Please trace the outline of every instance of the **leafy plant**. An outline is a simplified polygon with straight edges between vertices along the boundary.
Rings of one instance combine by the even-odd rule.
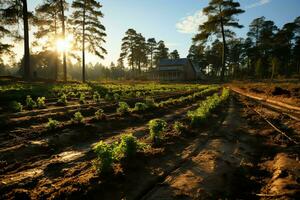
[[[97,103],[99,103],[101,99],[101,98],[100,94],[96,91],[97,92],[94,92],[93,96],[93,100]]]
[[[23,110],[23,106],[20,102],[14,101],[11,103],[11,108],[16,112],[22,112]]]
[[[112,96],[108,93],[105,95],[105,100],[108,101],[109,101],[113,100]]]
[[[163,133],[167,126],[167,124],[165,120],[159,119],[152,119],[154,120],[150,120],[148,124],[150,132],[150,137],[154,144],[158,144],[162,138],[161,134]]]
[[[146,104],[148,108],[153,108],[157,106],[153,98],[147,97],[145,100],[145,104]]]
[[[27,95],[26,100],[26,106],[30,109],[32,109],[36,107],[37,106],[36,102],[32,99],[30,95]]]
[[[148,106],[144,103],[138,102],[135,104],[135,108],[134,106],[133,111],[144,111],[148,109]]]
[[[117,113],[124,114],[129,113],[130,108],[128,104],[125,102],[119,102],[119,105],[117,109]]]
[[[103,142],[103,141],[98,142],[93,149],[97,156],[97,158],[95,164],[97,170],[101,173],[107,173],[112,171],[113,170],[114,156],[114,150],[113,146]]]
[[[81,104],[85,104],[86,103],[85,98],[85,94],[84,93],[80,93],[79,102]]]
[[[100,120],[106,117],[105,116],[103,109],[99,109],[95,112],[95,116],[97,120]]]
[[[114,93],[113,98],[114,96],[114,100],[116,100],[116,101],[120,99],[120,95],[118,93]]]
[[[45,108],[46,106],[45,102],[46,98],[44,97],[38,97],[37,100],[37,107],[40,108]]]
[[[179,134],[183,133],[185,131],[185,127],[184,124],[178,121],[176,121],[173,126],[173,128],[175,131],[176,132]]]
[[[121,141],[117,148],[118,148],[119,152],[117,153],[119,154],[118,156],[124,157],[131,158],[135,155],[139,148],[139,143],[136,137],[135,137],[131,134],[121,135]]]
[[[62,94],[58,100],[57,101],[58,104],[61,105],[65,105],[63,106],[67,105],[68,101],[67,100],[67,95],[66,94]]]
[[[49,117],[48,122],[46,126],[48,130],[53,130],[57,128],[57,126],[58,128],[60,124],[57,120],[53,120],[51,117],[50,119]]]
[[[73,119],[71,120],[75,123],[83,123],[84,119],[83,114],[82,116],[81,111],[80,113],[79,111],[75,113]]]

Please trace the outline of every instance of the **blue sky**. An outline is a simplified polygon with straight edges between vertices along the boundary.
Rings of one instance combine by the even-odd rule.
[[[153,37],[157,40],[164,40],[170,50],[177,49],[182,57],[186,57],[195,29],[205,18],[201,12],[202,8],[208,5],[209,0],[101,0],[104,15],[103,23],[106,27],[107,31],[107,37],[105,46],[108,52],[108,54],[102,63],[107,64],[118,59],[120,51],[121,40],[128,28],[132,28],[141,33],[147,38]],[[238,36],[245,36],[248,26],[253,19],[259,17],[264,16],[268,19],[273,20],[279,28],[285,23],[292,21],[298,16],[300,16],[300,0],[239,0],[242,8],[247,11],[243,14],[239,15],[238,18],[245,28],[237,31]],[[33,10],[34,6],[42,2],[37,0],[28,0],[29,4],[29,9]],[[87,62],[97,62],[97,58],[90,56]]]

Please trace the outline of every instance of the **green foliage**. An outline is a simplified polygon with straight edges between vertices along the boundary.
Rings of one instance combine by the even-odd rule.
[[[51,117],[50,119],[49,117],[48,122],[46,126],[48,130],[53,130],[57,128],[57,126],[58,128],[60,124],[57,120],[53,120]]]
[[[220,105],[228,99],[229,95],[229,90],[227,89],[223,89],[222,95],[220,97],[218,94],[214,94],[213,96],[208,97],[205,101],[201,102],[200,106],[194,111],[189,111],[188,114],[187,114],[191,121],[191,125],[195,127],[195,126],[199,126],[204,122],[205,122],[210,115],[212,111],[213,111]]]
[[[23,106],[20,102],[14,101],[11,103],[11,109],[12,107],[13,111],[18,112],[22,112],[23,110]]]
[[[117,155],[123,157],[131,158],[135,155],[139,148],[139,144],[137,138],[135,137],[131,134],[126,134],[121,136],[121,141],[118,146],[118,150],[120,155]]]
[[[115,101],[119,100],[120,99],[120,95],[118,93],[114,93],[114,95],[113,96]]]
[[[81,111],[80,113],[79,111],[75,113],[73,118],[72,121],[74,123],[83,123],[84,122],[84,118],[82,114],[81,115]]]
[[[150,137],[154,144],[155,142],[155,144],[159,143],[162,138],[161,134],[163,133],[167,126],[167,124],[165,120],[159,119],[152,119],[154,120],[150,120],[148,124],[150,132]]]
[[[148,109],[148,106],[144,103],[138,102],[135,104],[135,108],[134,106],[133,111],[144,111]]]
[[[66,94],[62,94],[58,100],[57,101],[58,104],[61,105],[65,105],[63,106],[67,105],[68,101],[67,100],[67,95]]]
[[[179,134],[183,133],[185,131],[185,127],[183,123],[178,121],[176,121],[173,126],[173,129]]]
[[[38,97],[37,100],[37,107],[40,108],[46,108],[46,104],[45,103],[46,98],[44,97]]]
[[[155,108],[157,106],[153,98],[149,97],[148,96],[145,100],[145,104],[146,104],[148,108]]]
[[[95,164],[97,170],[101,173],[107,173],[112,171],[113,170],[114,156],[114,146],[103,142],[103,141],[98,142],[93,149],[97,156],[97,158]]]
[[[130,108],[128,104],[125,102],[119,102],[119,107],[117,109],[117,113],[122,114],[124,114],[129,113]]]
[[[95,112],[95,116],[97,120],[100,120],[106,117],[105,116],[103,109],[99,109]]]
[[[35,101],[34,102],[30,95],[27,95],[26,100],[26,106],[30,109],[32,109],[36,107],[37,105]]]
[[[101,99],[101,98],[100,94],[96,91],[97,92],[94,92],[93,96],[93,100],[97,103],[99,103]]]
[[[85,94],[84,93],[80,93],[79,102],[81,104],[85,104],[86,103],[85,98]]]

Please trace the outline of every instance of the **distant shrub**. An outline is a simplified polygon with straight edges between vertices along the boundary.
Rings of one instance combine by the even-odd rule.
[[[32,99],[30,95],[27,95],[26,100],[26,106],[30,109],[32,109],[36,107],[37,106],[36,102]]]
[[[44,97],[38,97],[37,100],[37,107],[40,108],[45,108],[46,106],[45,102],[46,98]]]
[[[85,104],[86,103],[85,98],[85,94],[84,93],[80,93],[79,102],[81,104]]]
[[[52,120],[54,119],[50,118],[49,117],[48,122],[46,126],[48,130],[53,130],[57,128],[57,126],[58,128],[60,123],[56,120]]]
[[[74,116],[72,120],[72,122],[77,123],[83,123],[84,119],[83,114],[82,116],[81,111],[80,113],[79,111],[75,113]]]
[[[68,101],[67,103],[67,95],[66,94],[62,94],[57,101],[58,104],[61,105],[65,105],[63,106],[67,105]]]
[[[159,143],[162,138],[161,134],[163,133],[167,126],[167,124],[165,120],[159,119],[154,119],[150,121],[149,122],[148,124],[150,132],[150,137],[154,144],[155,144]]]
[[[113,146],[105,143],[102,141],[98,142],[93,149],[97,156],[97,158],[95,164],[97,170],[101,173],[107,173],[112,171],[113,170],[114,156],[113,150],[114,150]]]
[[[20,102],[14,101],[11,103],[11,109],[12,107],[13,111],[18,112],[22,112],[23,110],[23,106]]]
[[[98,92],[94,92],[93,96],[93,100],[97,103],[99,103],[101,99],[101,97],[99,93]]]
[[[185,128],[184,124],[178,121],[176,121],[173,126],[173,128],[175,131],[176,132],[179,134],[183,133],[185,129]]]
[[[144,103],[138,102],[135,104],[135,108],[134,106],[133,111],[144,111],[148,109],[148,106]]]
[[[97,120],[100,120],[106,117],[105,116],[103,109],[99,109],[95,112],[95,116]]]
[[[129,112],[130,109],[129,105],[125,102],[119,102],[119,105],[117,109],[117,113],[122,114],[130,113]]]

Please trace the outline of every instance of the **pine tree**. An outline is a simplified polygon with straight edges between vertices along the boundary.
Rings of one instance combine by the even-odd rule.
[[[210,35],[215,34],[222,37],[223,48],[222,51],[222,62],[221,77],[221,81],[223,81],[226,68],[226,34],[233,35],[229,28],[231,27],[236,28],[240,28],[244,27],[240,25],[237,20],[234,16],[240,14],[244,12],[240,7],[239,3],[232,0],[211,0],[208,6],[203,9],[204,14],[208,16],[208,20],[202,25],[200,25],[199,30],[200,32],[195,38],[196,41],[202,40],[206,40]]]
[[[42,38],[47,40],[46,45],[43,49],[45,50],[49,50],[55,51],[55,63],[54,76],[54,80],[57,80],[58,72],[58,53],[56,47],[56,42],[59,36],[59,29],[61,26],[59,22],[61,18],[61,12],[60,1],[56,0],[45,0],[44,2],[35,9],[34,25],[38,26],[37,27],[37,31],[34,34],[36,39],[42,39]]]
[[[73,12],[72,17],[73,31],[75,35],[76,41],[81,41],[82,59],[82,81],[84,82],[86,81],[85,68],[85,56],[86,50],[102,59],[107,52],[102,46],[105,42],[104,38],[106,35],[105,28],[101,22],[101,18],[103,18],[103,14],[101,11],[102,5],[98,2],[94,0],[75,0],[72,4]],[[80,46],[80,44],[77,45]]]
[[[180,56],[177,50],[175,50],[171,52],[170,55],[170,59],[179,59],[180,57]]]
[[[154,65],[153,63],[154,63],[153,61],[154,57],[154,53],[155,51],[157,46],[157,42],[156,42],[155,38],[150,38],[147,40],[148,54],[150,57],[150,68],[152,69]]]
[[[156,66],[160,60],[163,59],[168,59],[169,57],[169,50],[165,45],[164,41],[159,41],[158,44],[155,54],[154,58],[155,60]]]

